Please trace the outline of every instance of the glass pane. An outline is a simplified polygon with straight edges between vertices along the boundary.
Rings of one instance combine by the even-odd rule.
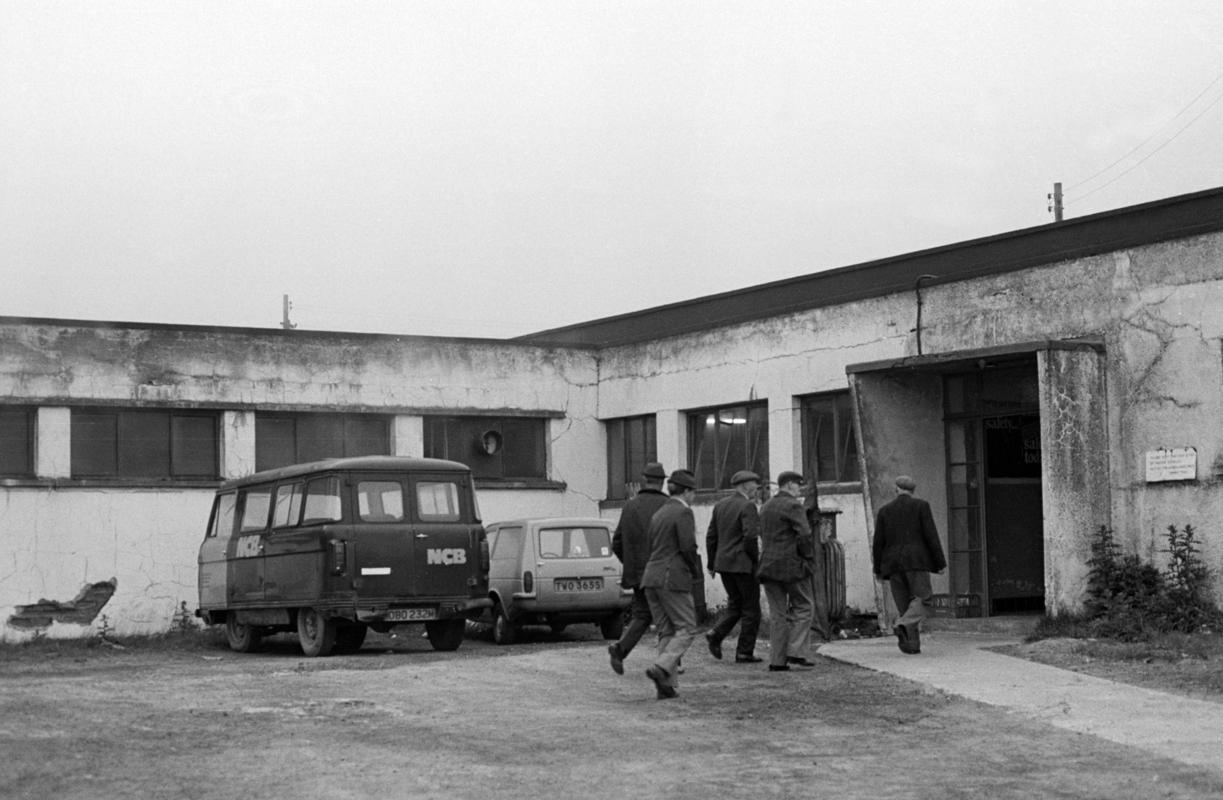
[[[231,492],[217,497],[211,527],[208,534],[211,537],[229,538],[233,531],[233,526],[235,518],[236,494]]]
[[[297,416],[297,454],[302,463],[341,457],[345,456],[345,420],[341,415],[309,414]]]
[[[960,464],[951,466],[949,470],[949,503],[952,508],[961,508],[969,505],[968,473],[968,466]]]
[[[946,426],[946,430],[949,462],[955,464],[976,459],[970,459],[966,446],[966,431],[967,423],[957,422],[949,422]]]
[[[987,370],[982,373],[982,390],[981,409],[982,413],[1008,413],[1039,408],[1038,389],[1038,380],[1034,363],[1019,366]]]
[[[509,418],[502,420],[501,431],[503,438],[503,478],[546,478],[546,447],[545,438],[546,420],[527,418]]]
[[[627,423],[623,420],[612,420],[605,422],[607,441],[608,477],[607,498],[612,499],[622,499],[626,497],[626,490],[625,483],[630,480],[628,462],[628,449],[625,431]]]
[[[717,416],[711,412],[701,412],[689,415],[689,468],[694,472],[698,487],[706,489],[715,487],[716,442],[717,438]]]
[[[244,493],[244,507],[241,526],[241,532],[259,531],[266,528],[268,520],[271,501],[271,489],[253,489]]]
[[[171,418],[171,473],[174,477],[211,479],[219,475],[217,427],[215,416],[188,416],[176,415]]]
[[[555,558],[576,559],[608,557],[612,554],[610,540],[606,528],[547,528],[539,530],[539,542],[541,558],[551,559]]]
[[[341,512],[340,481],[337,476],[311,480],[307,485],[304,507],[303,524],[341,520]]]
[[[841,410],[841,402],[838,403],[837,425],[841,444],[838,456],[838,462],[839,466],[837,476],[838,482],[858,482],[860,478],[856,438],[854,434],[852,419],[848,406],[849,397],[845,396],[845,408]]]
[[[360,481],[357,489],[358,513],[361,520],[367,522],[400,522],[405,518],[402,485],[396,481]]]
[[[345,422],[344,456],[375,455],[390,455],[389,420],[377,417],[348,417]]]
[[[118,429],[117,416],[112,413],[101,414],[73,411],[71,419],[71,470],[74,477],[117,476],[117,439]]]
[[[968,518],[976,515],[976,510],[959,508],[949,511],[949,548],[953,553],[970,549],[968,525]]]
[[[126,477],[170,477],[170,417],[168,413],[160,412],[137,411],[133,412],[121,412],[119,416],[119,474]]]
[[[946,413],[953,414],[978,413],[980,406],[979,377],[978,373],[965,373],[967,374],[947,376],[944,380],[944,404]]]
[[[256,414],[256,470],[261,471],[296,463],[296,424],[294,418],[284,417],[269,417]]]
[[[432,482],[422,481],[417,484],[416,489],[418,516],[421,521],[460,521],[459,493],[457,485],[450,482]]]
[[[283,527],[296,525],[300,514],[302,497],[301,490],[301,484],[279,486],[277,490],[273,516],[273,527]]]
[[[17,476],[28,476],[34,473],[32,452],[33,412],[28,409],[16,409],[14,410],[0,410],[0,475]]]

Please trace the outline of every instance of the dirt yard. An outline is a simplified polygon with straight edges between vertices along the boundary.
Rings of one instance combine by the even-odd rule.
[[[1001,710],[954,698],[887,676],[823,659],[813,670],[771,674],[760,666],[714,661],[699,643],[688,654],[677,700],[658,701],[643,671],[648,662],[645,648],[631,655],[623,678],[609,670],[604,642],[587,626],[556,635],[541,630],[522,644],[501,648],[477,635],[454,653],[435,653],[411,627],[398,637],[373,636],[355,656],[304,659],[291,639],[275,641],[258,654],[240,655],[213,644],[112,647],[46,644],[0,648],[0,798],[481,798],[796,798],[800,797],[901,798],[1216,798],[1223,795],[1223,774],[1201,771],[1087,736],[1063,732]]]

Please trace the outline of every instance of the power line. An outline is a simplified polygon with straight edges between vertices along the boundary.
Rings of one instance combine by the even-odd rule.
[[[1223,78],[1223,72],[1220,72],[1209,84],[1149,136],[1122,156],[1090,176],[1068,187],[1066,191],[1070,192],[1096,179],[1141,150],[1198,102],[1204,96]],[[1162,144],[1138,162],[1106,183],[1079,197],[1081,199],[1109,185],[1135,168],[1168,145],[1223,98],[1223,95],[1212,102],[1200,113],[1192,119]]]

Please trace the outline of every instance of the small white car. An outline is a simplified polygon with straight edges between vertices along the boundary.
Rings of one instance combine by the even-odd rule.
[[[545,625],[558,633],[571,623],[596,623],[605,639],[618,639],[622,632],[624,612],[631,602],[632,592],[621,588],[622,566],[611,550],[614,523],[596,518],[537,518],[496,522],[485,526],[491,554],[489,581],[494,642],[512,644],[519,628],[525,625]]]

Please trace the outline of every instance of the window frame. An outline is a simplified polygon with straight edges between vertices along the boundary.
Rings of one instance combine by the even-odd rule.
[[[646,464],[657,461],[657,414],[652,413],[604,420],[607,442],[607,499],[614,501],[627,500],[631,495],[628,486],[639,484],[641,474]],[[635,433],[631,428],[636,422],[641,425],[640,435],[642,440],[637,448],[632,440]]]
[[[857,439],[853,421],[852,396],[848,389],[802,395],[798,397],[801,452],[804,474],[811,476],[817,485],[861,487],[860,461]],[[830,415],[833,421],[832,442],[832,459],[835,475],[831,478],[824,477],[819,465],[825,460],[821,457],[817,432],[811,430],[812,419],[817,414]],[[826,408],[817,410],[817,404],[824,404]]]
[[[32,478],[36,476],[35,447],[37,424],[37,408],[29,406],[5,406],[0,406],[0,448],[5,455],[0,461],[0,478]],[[10,426],[25,428],[10,433]],[[13,452],[20,453],[10,459],[7,454]],[[20,466],[10,470],[6,467],[11,464]]]
[[[762,400],[708,407],[687,411],[685,415],[688,438],[687,468],[695,475],[699,491],[719,491],[731,489],[730,478],[738,470],[752,470],[763,476],[768,474],[769,460],[768,400]],[[730,450],[735,446],[733,441],[734,425],[744,424],[743,461],[728,464],[729,452],[720,458],[718,446],[721,439],[718,432],[722,425],[727,426],[729,441],[726,449]],[[711,457],[714,470],[709,476],[703,464],[704,447],[707,439],[705,432],[710,419],[714,420],[714,451]],[[752,429],[756,426],[754,451],[752,447]],[[742,417],[735,416],[736,412],[742,412]],[[724,419],[724,415],[731,415],[729,420]]]
[[[423,420],[423,453],[425,457],[440,458],[466,464],[477,481],[488,483],[528,483],[549,481],[550,459],[548,442],[551,415],[516,415],[510,416],[478,415],[424,415]],[[522,444],[528,441],[533,452],[523,453]],[[517,467],[528,463],[530,468],[520,471]],[[486,449],[485,442],[491,442],[493,446]]]
[[[255,411],[255,438],[256,472],[295,464],[312,462],[333,458],[369,455],[391,455],[392,415],[362,413],[328,412]],[[321,452],[335,445],[337,440],[327,441],[323,436],[311,436],[310,431],[302,431],[303,423],[320,427],[326,424],[339,425],[338,452]],[[360,427],[378,425],[380,429],[375,436],[369,437],[370,431]],[[287,434],[275,430],[286,425],[290,426]],[[285,461],[285,451],[291,449],[291,460]],[[366,446],[376,439],[377,446],[372,449]]]
[[[213,482],[220,479],[221,424],[219,411],[171,408],[83,407],[72,407],[70,418],[70,469],[72,479],[171,482]],[[188,420],[207,420],[210,428],[210,447],[200,448],[199,436],[183,429],[182,423]],[[187,468],[206,462],[207,471],[192,471]],[[142,469],[146,465],[159,462],[157,469]],[[91,440],[91,433],[100,434]]]

